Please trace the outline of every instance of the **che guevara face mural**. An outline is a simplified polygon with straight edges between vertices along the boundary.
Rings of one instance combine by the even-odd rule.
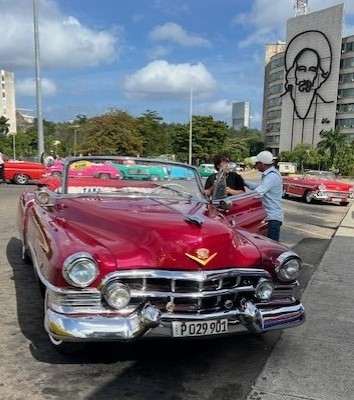
[[[286,49],[285,56],[285,67],[286,71],[285,82],[285,91],[282,96],[289,94],[294,106],[294,111],[299,119],[307,119],[311,110],[318,102],[327,103],[333,102],[333,100],[326,100],[319,89],[324,85],[331,73],[332,57],[332,53],[330,44],[327,38],[322,32],[314,30],[309,30],[301,33],[295,36],[289,43]]]

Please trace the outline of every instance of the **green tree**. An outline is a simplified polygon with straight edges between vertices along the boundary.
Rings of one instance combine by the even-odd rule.
[[[0,134],[3,135],[7,135],[9,132],[10,125],[9,123],[9,119],[3,116],[1,116],[0,119]]]
[[[334,162],[336,154],[344,147],[345,147],[346,141],[345,135],[340,132],[340,127],[336,127],[334,130],[332,129],[328,131],[324,131],[320,133],[321,140],[318,142],[317,147],[320,151],[328,155],[329,157],[329,163],[331,169],[335,168]]]
[[[139,132],[142,138],[144,147],[142,153],[143,156],[157,156],[166,153],[168,141],[166,136],[166,132],[164,127],[161,123],[162,119],[155,111],[147,110],[142,116],[137,119]]]
[[[83,153],[100,154],[125,155],[130,155],[134,156],[139,155],[143,152],[143,140],[139,131],[139,125],[136,119],[125,111],[115,110],[106,114],[88,119],[85,125],[85,131],[79,133],[82,135],[80,147],[79,146],[78,151]]]

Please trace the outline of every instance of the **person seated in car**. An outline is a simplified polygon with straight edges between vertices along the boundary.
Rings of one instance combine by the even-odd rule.
[[[208,177],[205,184],[205,195],[208,197],[213,196],[213,198],[220,198],[228,196],[240,194],[245,192],[245,186],[244,181],[241,175],[234,171],[230,170],[229,164],[230,162],[230,158],[227,153],[221,152],[223,153],[216,154],[214,158],[214,164],[215,168],[218,172]],[[218,189],[218,193],[214,193],[214,189]]]

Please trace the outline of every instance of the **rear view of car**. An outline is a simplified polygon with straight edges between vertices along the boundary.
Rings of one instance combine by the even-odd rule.
[[[37,180],[41,179],[45,172],[45,168],[43,164],[36,162],[23,161],[13,160],[5,161],[5,178],[9,181],[21,185],[25,185],[30,181]]]

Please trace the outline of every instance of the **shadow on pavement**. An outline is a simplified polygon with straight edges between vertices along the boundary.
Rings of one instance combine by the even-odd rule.
[[[38,361],[58,366],[62,364],[74,364],[81,367],[74,372],[79,380],[84,379],[91,388],[92,395],[84,399],[115,399],[119,398],[150,399],[163,398],[163,393],[169,393],[168,399],[200,399],[201,393],[189,382],[194,382],[197,388],[205,388],[206,394],[213,392],[212,400],[230,398],[242,398],[248,393],[255,378],[261,371],[267,358],[281,335],[281,332],[271,332],[261,336],[243,335],[224,338],[185,340],[154,339],[125,344],[113,343],[91,343],[84,352],[73,355],[61,355],[51,346],[43,327],[43,301],[31,266],[24,263],[21,258],[21,241],[14,237],[9,240],[6,251],[9,263],[12,267],[16,293],[18,323],[21,331],[30,343],[29,350],[34,358]],[[46,382],[50,386],[56,387],[58,383],[53,380],[61,379],[55,374],[49,376],[53,382]],[[242,377],[247,376],[246,380],[238,381],[234,377],[242,370]],[[95,372],[85,369],[96,363]],[[104,375],[105,369],[101,364],[111,365]],[[239,363],[245,358],[247,362]],[[206,381],[210,386],[205,387]]]

